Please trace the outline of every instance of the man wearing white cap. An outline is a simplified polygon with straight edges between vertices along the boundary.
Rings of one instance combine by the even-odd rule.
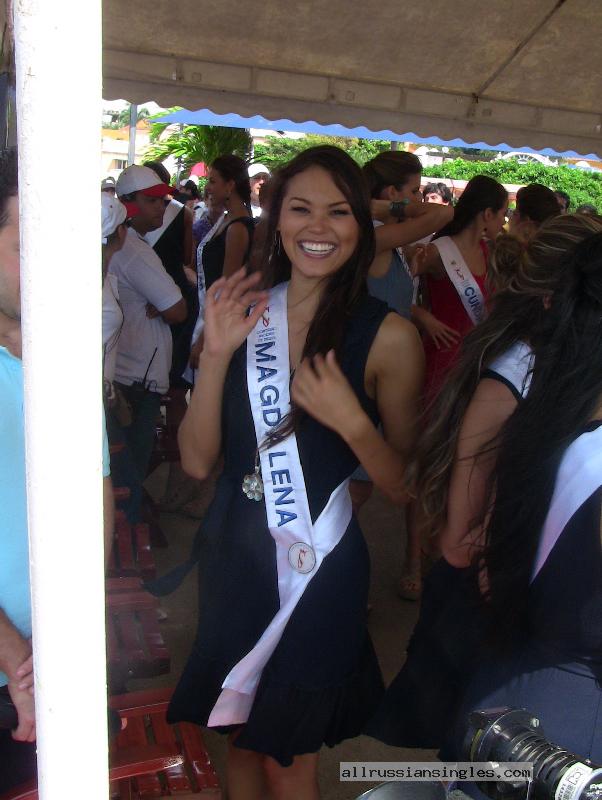
[[[122,248],[114,254],[109,265],[109,272],[117,277],[119,296],[124,319],[118,343],[115,370],[115,384],[131,409],[131,421],[124,429],[124,434],[132,455],[140,484],[144,480],[153,446],[155,423],[159,413],[161,396],[169,389],[169,373],[172,356],[172,338],[169,325],[184,321],[188,309],[179,288],[165,270],[160,259],[145,239],[146,234],[162,225],[165,208],[164,197],[172,191],[169,186],[160,182],[155,172],[147,167],[134,165],[125,169],[118,178],[116,186],[117,195],[126,207],[130,225]]]
[[[101,181],[101,192],[106,193],[112,197],[115,197],[115,191],[116,183],[114,177],[109,176]]]
[[[270,173],[267,167],[260,163],[256,163],[249,166],[248,171],[251,189],[251,209],[253,217],[257,218],[261,216],[262,211],[259,200],[259,194],[261,187],[270,179]]]

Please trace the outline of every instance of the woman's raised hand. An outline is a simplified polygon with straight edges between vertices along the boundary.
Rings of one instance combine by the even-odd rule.
[[[244,266],[229,278],[221,278],[211,285],[206,296],[203,352],[212,357],[224,357],[229,359],[250,333],[268,306],[269,293],[256,289],[261,279],[260,273],[253,273],[247,277]],[[248,315],[248,308],[254,306]]]
[[[338,365],[334,351],[331,350],[324,356],[318,354],[311,359],[304,359],[296,370],[291,389],[291,396],[296,404],[324,425],[331,428],[345,438],[363,418],[364,414],[358,399],[347,379]]]

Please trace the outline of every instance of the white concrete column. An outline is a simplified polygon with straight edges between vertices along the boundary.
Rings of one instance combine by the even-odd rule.
[[[101,33],[101,0],[14,0],[22,258],[22,294],[26,406],[25,410],[33,615],[40,800],[108,798],[101,460],[101,340],[100,183]]]

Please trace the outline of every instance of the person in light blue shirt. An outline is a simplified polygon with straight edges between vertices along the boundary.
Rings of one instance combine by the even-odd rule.
[[[16,152],[3,150],[0,154],[0,507],[2,511],[0,518],[0,704],[6,706],[11,700],[18,713],[18,725],[15,731],[0,730],[0,793],[30,776],[35,768],[35,714],[33,697],[28,687],[20,685],[24,676],[18,672],[31,654],[31,618],[27,521],[23,403],[23,378],[21,356],[19,227],[18,212]]]
[[[12,150],[0,151],[0,794],[34,776],[36,768],[34,741],[36,737],[32,666],[31,621],[25,454],[23,372],[21,355],[19,219],[16,152]],[[108,447],[105,433],[103,451],[104,469],[105,518],[108,527],[112,528],[112,494],[110,485]],[[18,718],[17,727],[11,731],[3,723],[3,714],[13,706]]]

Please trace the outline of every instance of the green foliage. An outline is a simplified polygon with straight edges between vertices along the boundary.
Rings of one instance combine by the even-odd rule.
[[[151,117],[150,144],[143,154],[144,160],[153,160],[162,161],[171,156],[179,159],[184,171],[190,170],[198,161],[210,165],[219,155],[236,154],[248,162],[252,149],[252,140],[248,130],[235,128],[227,128],[218,126],[186,125],[164,137],[168,124],[152,122]],[[168,110],[168,114],[179,109],[174,108]],[[161,117],[167,113],[162,111]]]
[[[381,140],[368,140],[344,137],[337,137],[313,134],[309,134],[301,139],[267,137],[265,144],[256,144],[254,151],[254,160],[263,164],[273,170],[285,164],[302,151],[315,146],[327,144],[337,146],[349,153],[361,166],[379,153],[390,149],[390,142]]]
[[[117,113],[111,113],[112,120],[106,127],[110,129],[121,129],[130,125],[130,113],[131,105],[129,105],[124,109]],[[138,122],[149,117],[149,111],[145,108],[140,108],[137,113],[137,122]]]
[[[468,180],[477,174],[486,175],[506,184],[519,184],[540,183],[552,189],[565,191],[571,197],[571,211],[583,203],[591,203],[602,212],[602,173],[589,172],[564,166],[552,167],[535,162],[520,164],[516,159],[498,160],[487,162],[475,162],[456,159],[436,166],[425,168],[423,175],[438,178],[444,178]]]

